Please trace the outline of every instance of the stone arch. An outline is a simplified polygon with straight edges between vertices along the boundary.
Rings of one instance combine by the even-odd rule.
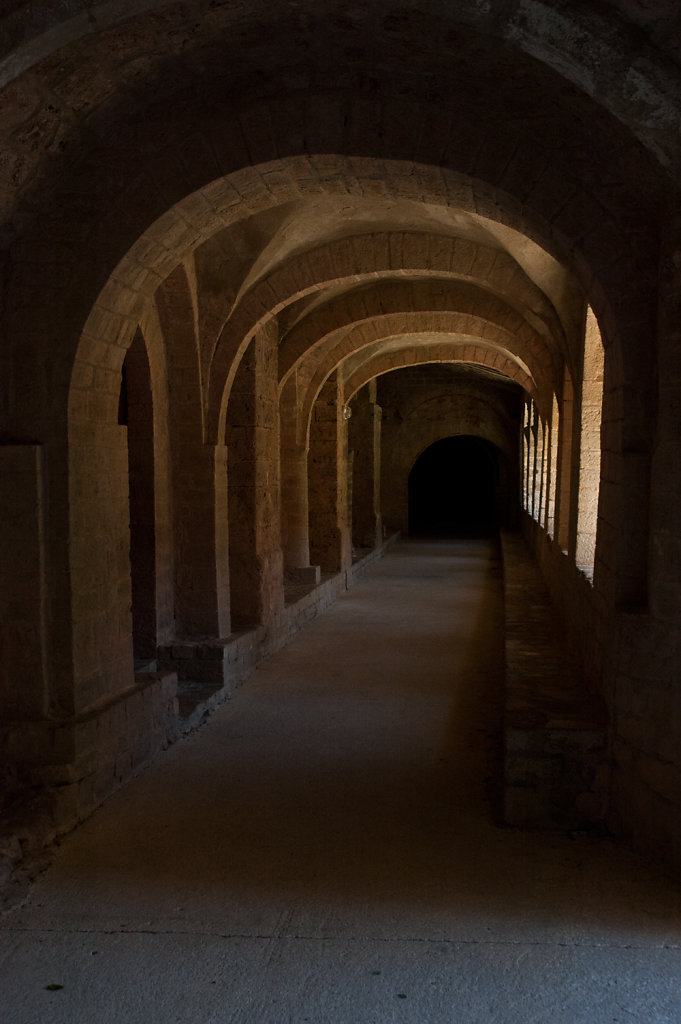
[[[460,274],[451,268],[456,251],[462,248],[461,240],[405,232],[395,236],[385,233],[365,239],[359,253],[352,239],[346,239],[307,253],[276,271],[246,297],[224,329],[213,362],[211,380],[210,416],[224,416],[224,393],[230,382],[230,369],[240,356],[245,341],[259,325],[265,323],[292,301],[319,291],[324,287],[359,284],[367,277],[376,279],[415,275],[457,278]],[[514,298],[517,303],[524,302],[531,308],[538,302],[558,333],[560,328],[545,298],[540,299],[538,291],[513,262],[496,253],[490,267],[490,254],[482,261],[490,274],[488,288],[508,286],[509,273],[518,276]],[[469,280],[479,251],[477,247],[467,245]],[[307,335],[309,346],[316,334]],[[531,343],[539,350],[539,343],[534,339]]]
[[[158,279],[157,275],[169,262],[166,256],[167,249],[160,250],[164,255],[146,272],[141,261],[145,260],[143,253],[149,253],[153,245],[162,242],[169,236],[183,241],[185,247],[189,243],[188,239],[195,238],[200,232],[199,224],[193,225],[190,218],[197,205],[196,200],[192,203],[188,199],[186,211],[183,206],[181,211],[173,211],[164,216],[155,228],[152,237],[140,241],[135,252],[131,251],[130,273],[134,272],[136,276],[136,287],[135,291],[124,284],[126,275],[121,269],[112,280],[108,291],[112,294],[103,297],[102,309],[93,310],[94,317],[85,333],[85,337],[92,332],[97,333],[97,319],[113,320],[110,315],[104,319],[103,307],[110,311],[120,304],[135,309],[138,305],[145,286],[150,281],[154,284]],[[206,217],[207,196],[211,190],[206,189],[201,194],[201,207],[204,212],[204,222]],[[117,334],[118,324],[107,322],[106,331]],[[209,219],[217,214],[224,215],[218,204],[209,215]],[[225,192],[225,186],[218,182],[212,193]],[[235,197],[233,186],[230,184],[229,196],[233,206]],[[149,262],[147,254],[146,260],[147,266]]]
[[[326,11],[320,11],[322,22],[313,28],[332,25],[347,43],[357,31],[365,37],[384,36],[400,57],[414,49],[409,42],[418,38],[432,62],[436,52],[432,39],[450,39],[450,51],[458,29],[489,40],[489,45],[510,48],[517,60],[528,54],[600,102],[665,163],[672,163],[676,154],[667,133],[673,124],[678,81],[659,74],[660,55],[642,34],[635,35],[600,11],[587,10],[575,4],[544,0],[536,5],[536,17],[520,20],[516,9],[500,10],[463,0],[454,12],[444,4],[433,5],[426,20],[417,11],[399,16],[377,4],[359,20],[334,24]],[[23,25],[24,5],[17,5],[9,20],[18,46],[2,73],[2,85],[65,45],[87,38],[88,47],[83,58],[94,86],[94,96],[81,98],[87,108],[100,100],[107,83],[108,47],[116,48],[116,34],[101,35],[101,28],[117,29],[131,14],[112,0],[99,5],[96,15],[81,16],[86,0],[76,0],[66,12],[33,11]],[[243,41],[230,23],[230,11],[216,10],[198,25],[193,4],[173,10],[169,0],[139,0],[136,7],[132,38],[127,49],[131,62],[157,52],[158,25],[153,14],[162,8],[166,30],[177,40],[191,36],[194,48],[206,47],[206,33],[216,34],[224,46],[226,32],[234,36],[234,46],[243,48]],[[639,83],[639,91],[659,113],[652,123],[646,118],[647,106],[632,108],[630,101],[631,81]],[[654,12],[660,23],[657,44],[664,44],[666,29],[672,38],[678,25],[671,13],[665,26],[663,12]],[[629,10],[629,16],[645,25],[647,13]],[[605,94],[600,84],[604,79],[612,83]],[[302,20],[296,26],[300,34],[305,32]],[[626,77],[620,73],[623,67],[630,71]]]
[[[475,396],[456,397],[441,395],[429,399],[426,403],[418,405],[419,431],[413,431],[412,426],[416,418],[416,408],[397,429],[382,468],[382,491],[384,518],[390,528],[406,531],[408,527],[408,476],[418,456],[432,444],[448,436],[471,435],[482,437],[499,450],[502,456],[500,463],[506,481],[512,480],[517,464],[517,444],[513,427],[489,399]]]
[[[431,362],[463,362],[492,368],[510,379],[514,380],[530,395],[535,396],[536,388],[533,379],[527,374],[508,356],[491,348],[487,349],[478,344],[458,343],[428,344],[416,348],[405,339],[405,347],[388,352],[379,351],[360,365],[345,381],[345,400],[348,404],[357,392],[369,381],[393,370]]]
[[[364,338],[364,345],[359,350],[360,354],[365,349],[372,351],[386,345],[390,345],[404,336],[410,337],[412,346],[415,351],[412,363],[427,362],[419,357],[418,334],[422,333],[430,339],[434,336],[450,337],[450,329],[454,327],[449,316],[440,314],[436,317],[424,318],[420,315],[406,314],[400,317],[386,317],[370,326],[370,338],[366,339],[367,329],[365,324],[355,332],[349,332],[339,347],[341,351],[331,351],[324,362],[310,370],[308,374],[303,373],[303,379],[309,380],[307,392],[297,410],[301,435],[305,430],[317,395],[328,375],[346,359],[357,353],[356,333]],[[510,370],[509,376],[515,379],[515,373],[519,371],[523,377],[531,382],[532,391],[537,391],[534,375],[530,375],[521,360],[504,348],[492,342],[487,350],[483,341],[476,345],[477,339],[464,334],[459,336],[452,331],[454,337],[450,342],[451,349],[464,346],[480,352],[479,358],[473,361],[492,364],[491,354],[499,354],[499,366],[503,365]],[[533,363],[531,368],[542,383],[542,398],[551,392],[542,379],[542,374]],[[482,331],[483,335],[490,333],[489,329]],[[463,361],[460,356],[456,361]]]
[[[237,216],[242,201],[250,211],[270,206],[274,198],[267,184],[267,166],[259,172],[255,168],[212,183],[160,215],[149,231],[133,239],[127,254],[113,271],[99,298],[92,294],[94,306],[83,333],[83,346],[88,337],[98,344],[108,344],[119,334],[127,320],[133,329],[146,296],[151,299],[160,278],[167,275],[190,250],[197,245],[216,222],[222,223]],[[537,222],[533,230],[532,208],[528,207],[521,221],[514,216],[512,199],[487,188],[488,196],[482,183],[463,178],[456,194],[457,205],[470,209],[483,208],[485,212],[506,223],[513,223],[541,239],[549,248],[556,249],[555,235]],[[349,186],[359,187],[356,176],[349,172],[341,158],[334,158],[332,169],[322,157],[304,159],[303,170],[312,176],[316,190],[338,181],[339,174],[349,174]],[[414,197],[422,201],[449,202],[448,172],[438,171],[438,190],[416,187]],[[271,171],[276,174],[283,165],[291,176],[290,185],[275,200],[294,198],[304,193],[292,174],[297,162],[279,160]],[[380,180],[390,179],[389,166],[367,159],[365,173]],[[592,270],[583,278],[587,289],[598,289]],[[405,174],[394,173],[393,187],[399,190],[405,179]],[[411,165],[408,169],[418,187],[418,166]],[[607,250],[612,251],[617,229],[610,232]],[[604,327],[604,338],[618,333]],[[622,236],[620,251],[626,251],[626,238]],[[88,361],[87,350],[83,347],[80,358]],[[629,315],[620,307],[622,317],[625,321]],[[59,298],[56,294],[53,301],[60,307]],[[558,245],[559,256],[566,252]],[[112,247],[102,246],[105,253]]]
[[[109,280],[109,292],[103,302],[93,309],[84,333],[78,364],[74,371],[74,382],[87,377],[83,363],[92,368],[89,359],[109,361],[122,359],[124,349],[121,344],[132,332],[143,311],[143,290],[149,279],[157,285],[157,272],[168,264],[165,250],[152,266],[141,272],[137,259],[144,247],[172,236],[173,229],[182,228],[176,232],[176,252],[184,252],[202,237],[197,207],[198,197],[183,203],[181,212],[175,210],[168,214],[156,225],[153,233],[140,239],[131,264],[136,270],[138,288],[132,289],[126,281],[126,274],[119,271]],[[267,321],[294,296],[321,288],[320,271],[327,267],[326,285],[340,280],[360,282],[362,275],[357,273],[357,251],[351,240],[341,240],[326,248],[322,267],[309,267],[310,253],[301,258],[299,273],[308,274],[301,279],[291,265],[282,268],[247,295],[248,303],[242,303],[230,325],[235,327],[242,317],[242,327],[252,328]],[[451,266],[451,257],[447,254],[451,244],[436,236],[401,234],[397,248],[391,251],[388,235],[377,238],[380,248],[371,253],[365,272],[375,276],[381,273],[380,267],[384,265],[386,274],[410,272],[418,274],[425,265],[431,274],[433,267]],[[248,333],[235,328],[234,337],[239,342],[229,355],[222,353],[223,370],[231,373],[249,340]],[[214,379],[212,414],[219,399],[228,393],[223,373],[217,372]],[[201,193],[201,207],[206,225],[213,224],[214,211],[206,212],[205,193]],[[98,379],[104,379],[113,372],[106,367]],[[274,277],[281,286],[279,293],[272,289]],[[243,313],[250,304],[252,311],[250,319]],[[215,466],[211,464],[207,477],[215,473]],[[215,425],[209,430],[209,436],[216,436]],[[197,223],[183,218],[193,214]],[[170,282],[177,271],[173,270],[167,277]],[[376,251],[384,253],[382,265]],[[533,302],[526,287],[527,303]],[[503,277],[504,267],[499,263],[499,270]],[[263,196],[259,201],[266,206],[266,200]],[[89,393],[86,401],[91,403],[92,397]],[[126,312],[115,312],[121,306]],[[113,337],[113,350],[108,351]],[[247,182],[242,174],[244,190]],[[114,401],[110,388],[109,399]],[[492,268],[498,264],[496,256]]]
[[[513,335],[521,349],[540,357],[546,348],[554,348],[565,357],[564,330],[551,305],[510,257],[501,260],[501,253],[473,243],[464,244],[460,238],[452,239],[440,238],[437,259],[427,252],[422,262],[431,276],[417,279],[382,279],[333,299],[302,318],[282,338],[280,349],[280,374],[283,379],[304,355],[322,344],[325,338],[346,328],[392,314],[421,312],[425,315],[440,313],[456,314],[490,324]],[[526,319],[519,299],[524,293],[533,317],[539,315],[544,331],[542,336]],[[491,258],[498,272],[485,276],[484,268]],[[374,240],[366,238],[362,241],[367,247]],[[476,333],[461,327],[461,333]]]
[[[626,503],[613,492],[611,507],[619,510],[618,535],[629,538],[613,561],[622,561],[633,540],[640,548],[640,523],[650,495],[646,470],[654,418],[649,338],[656,328],[655,278],[660,204],[671,184],[665,170],[643,153],[627,128],[530,61],[522,65],[523,88],[511,75],[503,100],[521,112],[523,98],[533,97],[532,118],[498,119],[494,147],[490,147],[477,111],[485,111],[490,92],[451,89],[461,80],[462,70],[438,64],[443,95],[460,97],[457,109],[416,89],[408,100],[394,96],[380,80],[367,87],[348,75],[336,91],[312,89],[301,131],[301,93],[283,90],[276,100],[256,90],[231,119],[217,103],[214,123],[196,131],[190,174],[180,157],[195,110],[171,88],[147,120],[129,115],[143,111],[144,90],[91,106],[88,141],[65,130],[57,139],[65,146],[35,188],[18,189],[17,220],[24,230],[23,249],[14,250],[7,285],[6,351],[12,379],[28,357],[41,365],[58,342],[60,354],[45,388],[30,391],[4,414],[11,434],[41,436],[56,424],[64,442],[67,395],[72,425],[80,421],[79,403],[92,404],[91,384],[115,406],[114,389],[102,383],[114,373],[160,282],[220,224],[320,189],[350,188],[367,194],[386,185],[419,201],[472,210],[523,232],[574,269],[602,327],[607,367],[621,366],[621,377],[610,378],[604,420],[623,464],[610,489],[626,493]],[[66,457],[64,446],[50,466],[52,493],[66,503]],[[535,141],[538,105],[545,116],[542,126],[556,141],[550,155]],[[44,306],[32,312],[29,332],[24,314],[25,294],[40,295]],[[132,144],[126,124],[142,121],[146,132]],[[95,431],[95,442],[114,448],[113,441]],[[188,97],[187,80],[180,74],[175,85]],[[613,187],[609,169],[616,165],[622,178]],[[56,92],[67,94],[70,86],[62,80]],[[55,570],[65,576],[64,555]],[[328,153],[357,153],[351,160]],[[606,357],[610,348],[619,349],[614,361]],[[41,261],[26,258],[28,253],[41,252]],[[660,152],[674,153],[664,140]],[[68,181],[69,194],[56,180]],[[499,56],[492,45],[485,56]],[[625,400],[636,391],[637,403]]]

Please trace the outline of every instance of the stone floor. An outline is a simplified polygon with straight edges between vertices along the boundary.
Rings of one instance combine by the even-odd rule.
[[[24,903],[3,915],[0,967],[1,1019],[8,1024],[161,1024],[502,1024],[678,1024],[681,1019],[681,901],[679,890],[608,839],[591,835],[520,831],[496,825],[502,651],[502,602],[496,549],[485,540],[399,543],[326,613],[271,659],[198,732],[175,746],[62,843],[52,867],[37,881]]]

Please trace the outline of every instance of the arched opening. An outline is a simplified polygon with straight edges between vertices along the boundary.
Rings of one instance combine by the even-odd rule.
[[[587,309],[585,326],[581,404],[581,427],[576,548],[575,557],[578,566],[592,583],[595,559],[601,462],[601,427],[603,396],[604,351],[600,332],[595,315],[589,305]]]
[[[464,534],[484,535],[495,529],[499,522],[498,495],[499,467],[496,449],[488,440],[472,435],[460,435],[442,439],[429,446],[417,459],[409,475],[408,483],[409,499],[409,532],[413,535],[441,535]]]
[[[562,402],[562,417],[560,457],[559,474],[560,472],[558,523],[558,540],[561,548],[566,554],[570,546],[573,519],[572,512],[572,477],[574,469],[573,461],[573,434],[575,425],[574,412],[574,388],[569,369],[565,365],[564,371]]]

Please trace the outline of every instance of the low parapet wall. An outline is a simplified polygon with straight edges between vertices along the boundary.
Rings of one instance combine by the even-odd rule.
[[[503,814],[506,825],[561,830],[589,829],[604,823],[607,777],[605,714],[601,700],[587,689],[569,653],[555,611],[537,565],[520,534],[501,533],[504,574],[506,683],[503,735]]]

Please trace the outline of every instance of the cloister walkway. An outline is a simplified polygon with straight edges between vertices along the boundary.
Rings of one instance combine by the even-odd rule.
[[[498,1024],[595,1024],[638,1021],[653,1024],[681,1021],[681,904],[677,890],[607,838],[503,829],[495,816],[504,648],[500,567],[494,543],[486,540],[402,541],[292,643],[269,659],[199,731],[171,748],[154,767],[130,783],[62,844],[50,869],[36,882],[23,904],[2,915],[1,1018],[7,1024],[161,1024]]]

